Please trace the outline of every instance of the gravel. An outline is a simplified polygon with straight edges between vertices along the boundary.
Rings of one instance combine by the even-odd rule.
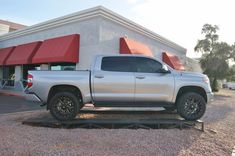
[[[0,156],[12,156],[17,155],[21,156],[34,155],[66,155],[107,156],[114,155],[112,156],[126,155],[130,156],[167,155],[194,155],[219,156],[223,155],[231,156],[233,148],[235,145],[235,91],[226,91],[224,90],[217,95],[214,102],[208,105],[206,115],[201,119],[205,121],[205,133],[194,129],[186,129],[182,130],[176,129],[157,129],[151,130],[139,129],[135,130],[131,129],[58,129],[39,127],[33,127],[20,124],[24,120],[45,113],[45,110],[40,110],[31,112],[27,112],[5,115],[0,115]]]

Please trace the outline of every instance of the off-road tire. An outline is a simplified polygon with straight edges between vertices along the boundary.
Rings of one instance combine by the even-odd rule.
[[[177,101],[177,111],[180,116],[187,120],[192,121],[200,119],[204,114],[206,110],[206,104],[205,100],[200,94],[192,92],[191,92],[181,95],[181,96]]]
[[[73,94],[69,92],[58,92],[60,93],[56,93],[51,99],[49,103],[50,107],[50,112],[52,116],[56,119],[60,121],[64,121],[73,120],[76,116],[79,110],[80,106],[78,98]]]

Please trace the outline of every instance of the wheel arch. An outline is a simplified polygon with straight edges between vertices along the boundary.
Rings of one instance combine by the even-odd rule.
[[[206,103],[208,99],[207,100],[207,95],[205,89],[203,87],[197,86],[193,86],[193,85],[191,86],[183,86],[178,90],[175,102],[177,103],[177,101],[181,95],[185,94],[183,93],[192,92],[197,93],[203,97]]]
[[[47,109],[51,108],[49,107],[49,103],[51,99],[56,93],[63,92],[69,92],[73,94],[77,97],[80,102],[80,104],[83,104],[83,98],[81,90],[77,87],[73,85],[66,85],[68,84],[64,85],[63,84],[59,85],[55,85],[50,88],[47,99]]]

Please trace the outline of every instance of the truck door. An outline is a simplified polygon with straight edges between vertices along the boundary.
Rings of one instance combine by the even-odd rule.
[[[119,106],[124,105],[133,104],[134,100],[135,82],[134,73],[133,69],[132,64],[133,57],[121,56],[114,56],[110,57],[103,57],[100,63],[99,64],[101,65],[98,70],[94,70],[93,77],[93,90],[94,100],[96,105],[101,105],[105,104],[106,105]]]
[[[135,103],[137,104],[142,102],[147,103],[156,104],[159,102],[171,102],[174,92],[174,78],[173,74],[169,73],[161,73],[160,71],[162,68],[162,64],[154,59],[142,57],[136,57],[136,59],[134,65],[136,67],[135,78],[136,83],[135,92]]]

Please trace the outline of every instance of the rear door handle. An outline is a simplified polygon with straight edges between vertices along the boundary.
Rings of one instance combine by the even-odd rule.
[[[104,78],[104,76],[102,75],[95,75],[95,78]]]
[[[144,79],[145,77],[146,76],[142,76],[140,75],[135,77],[138,79]]]

